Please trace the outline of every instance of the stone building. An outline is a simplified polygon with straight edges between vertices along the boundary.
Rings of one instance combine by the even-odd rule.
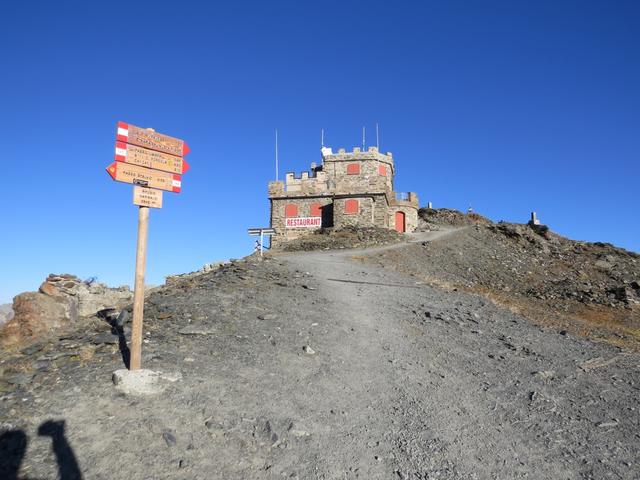
[[[322,147],[322,162],[319,166],[312,162],[310,172],[304,172],[298,177],[293,173],[287,173],[284,181],[273,181],[269,183],[269,197],[271,205],[270,225],[277,231],[272,240],[272,245],[308,234],[322,227],[342,227],[350,225],[394,229],[400,232],[413,232],[417,226],[418,199],[416,193],[398,193],[393,190],[395,167],[391,152],[380,153],[376,147],[369,147],[367,152],[355,147],[351,153],[339,148],[338,153],[333,153],[331,148]]]

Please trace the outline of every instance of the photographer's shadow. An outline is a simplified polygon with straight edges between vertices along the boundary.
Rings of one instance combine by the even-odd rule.
[[[26,452],[28,441],[26,433],[22,430],[11,430],[0,434],[0,478],[4,480],[17,480],[21,464]]]
[[[65,420],[56,421],[49,420],[40,425],[38,431],[38,435],[43,436],[50,436],[52,440],[52,448],[58,464],[59,476],[59,480],[81,480],[82,477],[78,463],[74,453],[65,436]]]
[[[65,420],[49,420],[39,425],[38,436],[49,436],[52,440],[52,449],[55,456],[58,468],[58,479],[63,480],[82,480],[82,475],[75,455],[65,436]],[[28,437],[24,431],[16,429],[5,432],[0,435],[0,480],[28,480],[27,477],[20,477],[19,474],[21,465],[26,453],[28,442]]]

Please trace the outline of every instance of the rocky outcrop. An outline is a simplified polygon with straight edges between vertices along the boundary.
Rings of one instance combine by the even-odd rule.
[[[131,302],[132,297],[132,293],[128,286],[124,286],[116,288],[110,288],[103,284],[91,280],[87,281],[82,281],[78,277],[66,274],[60,275],[51,274],[40,287],[39,291],[44,294],[57,298],[74,297],[77,301],[77,317],[89,317],[106,308],[117,308],[122,307]]]
[[[553,232],[547,226],[532,223],[520,224],[502,222],[494,223],[478,214],[468,214],[446,209],[421,209],[420,216],[426,230],[465,226],[472,227],[462,230],[447,242],[425,246],[419,256],[420,270],[455,285],[478,287],[553,302],[568,300],[585,304],[628,309],[633,307],[640,308],[640,254],[622,249],[606,243],[594,243],[572,240]]]
[[[17,344],[44,336],[59,329],[77,319],[77,302],[73,299],[65,299],[53,297],[37,292],[26,292],[16,296],[13,303],[14,315],[13,319],[6,323],[2,331],[2,343],[7,344]]]
[[[56,331],[83,318],[91,317],[101,310],[108,308],[121,309],[132,301],[132,293],[128,287],[110,288],[103,284],[92,281],[84,281],[75,276],[67,274],[51,274],[41,285],[38,292],[26,292],[15,296],[13,304],[14,317],[4,325],[0,334],[0,340],[4,345],[27,343]]]
[[[13,318],[13,312],[12,305],[10,304],[2,304],[4,305],[0,305],[0,326],[1,326],[5,323]]]

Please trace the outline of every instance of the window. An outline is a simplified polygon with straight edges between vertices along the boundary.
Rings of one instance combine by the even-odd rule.
[[[294,204],[287,204],[285,207],[285,217],[289,218],[290,217],[297,217],[298,215],[298,206]]]
[[[360,174],[360,164],[357,163],[347,164],[347,174],[350,175],[356,175]]]
[[[359,201],[354,199],[349,199],[345,201],[345,208],[344,213],[347,214],[358,214],[359,212]]]
[[[380,164],[378,168],[379,174],[381,176],[387,176],[387,170],[386,165],[382,164]]]
[[[322,216],[322,205],[319,203],[312,203],[310,207],[310,216],[313,217],[318,217]]]

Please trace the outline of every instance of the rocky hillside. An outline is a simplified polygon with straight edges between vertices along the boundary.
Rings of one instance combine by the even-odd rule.
[[[388,267],[400,270],[442,287],[480,293],[540,323],[637,348],[640,341],[640,255],[605,243],[593,243],[571,240],[554,233],[545,226],[493,222],[477,214],[467,214],[445,209],[421,209],[420,214],[420,228],[424,231],[454,229],[444,242],[427,242],[411,245],[406,249],[389,251],[369,260]]]
[[[416,266],[425,269],[424,251],[457,252],[446,245],[459,242],[446,225],[433,225],[443,231],[423,234],[431,246],[400,243],[357,252],[343,250],[285,253],[262,259],[254,257],[175,278],[146,297],[142,366],[163,373],[166,380],[154,395],[141,396],[111,383],[112,373],[125,366],[129,358],[130,325],[119,326],[110,315],[89,318],[30,346],[0,354],[0,478],[17,479],[265,479],[439,479],[626,479],[639,479],[640,381],[639,356],[620,348],[539,326],[475,293],[429,285],[415,275],[353,261],[352,257],[389,260],[394,253],[407,269],[411,258]],[[489,228],[484,234],[503,235],[504,242],[516,241]]]

